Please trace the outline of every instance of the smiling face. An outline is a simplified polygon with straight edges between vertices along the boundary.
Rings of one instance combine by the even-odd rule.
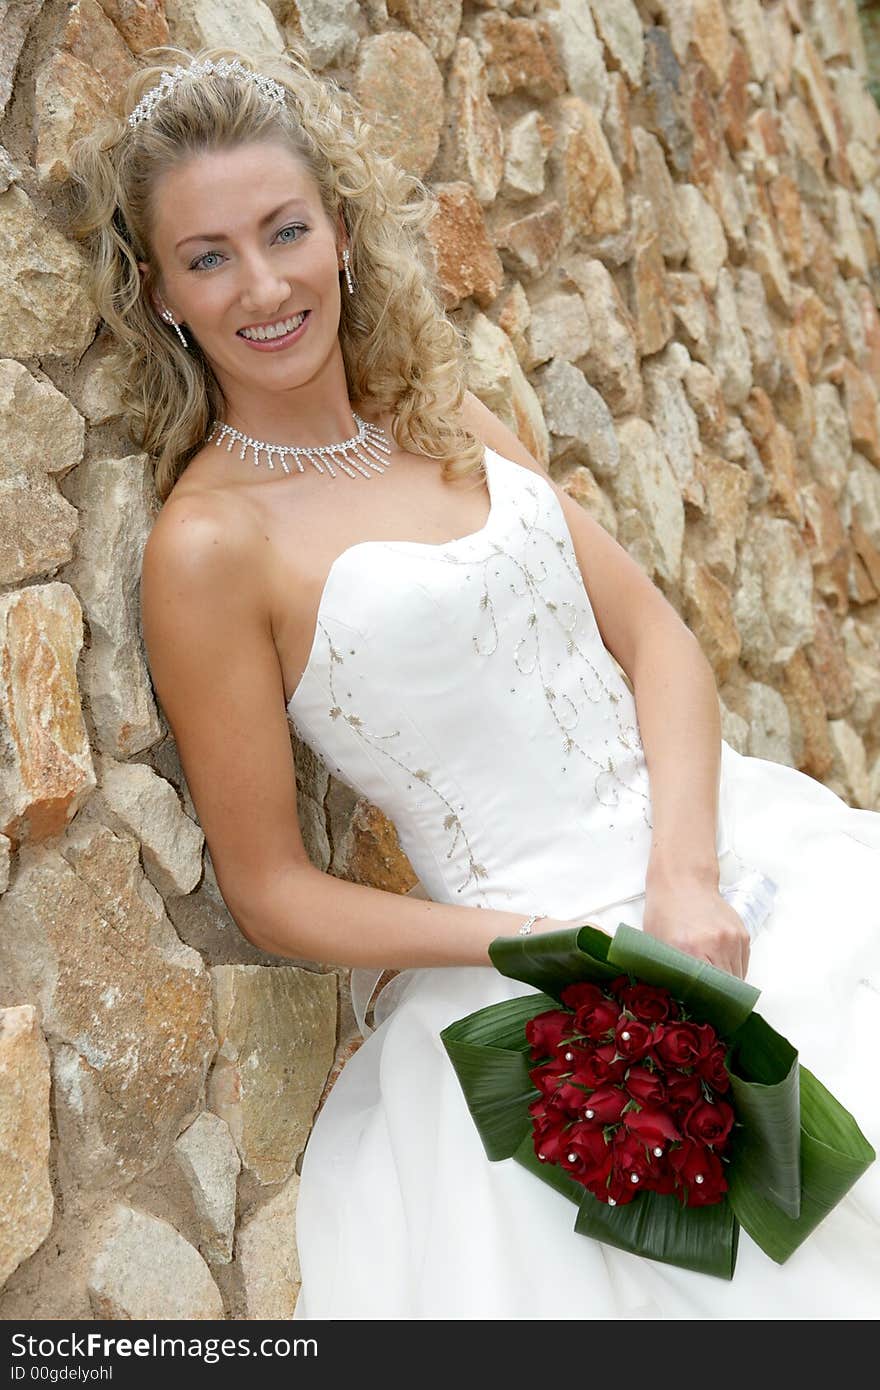
[[[342,358],[339,340],[341,255],[346,240],[341,219],[335,225],[324,209],[317,184],[303,164],[285,145],[267,141],[195,155],[165,174],[156,187],[153,202],[152,244],[159,276],[149,290],[157,315],[166,307],[199,343],[227,397],[240,397],[250,389],[277,390],[304,386],[318,378],[332,361],[335,373]],[[272,337],[279,323],[286,327],[281,337]],[[149,269],[140,262],[142,276]]]

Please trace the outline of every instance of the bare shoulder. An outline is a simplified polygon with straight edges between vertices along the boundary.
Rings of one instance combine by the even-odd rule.
[[[478,397],[467,391],[461,412],[461,423],[483,443],[506,458],[540,475],[555,493],[569,530],[578,565],[604,644],[627,675],[632,681],[638,647],[644,636],[662,622],[689,631],[675,610],[652,580],[611,534],[553,479],[517,436]]]
[[[192,649],[204,653],[214,644],[219,655],[233,631],[239,641],[243,632],[272,631],[266,592],[259,564],[255,522],[247,508],[233,505],[234,499],[217,489],[190,489],[173,493],[164,505],[145,544],[141,563],[140,586],[141,626],[154,685],[163,707],[172,702],[180,666]]]
[[[255,522],[248,509],[236,504],[233,498],[218,488],[182,488],[178,485],[166,501],[151,531],[144,548],[141,579],[142,595],[167,582],[199,581],[208,583],[221,582],[231,576],[236,564],[254,549]]]

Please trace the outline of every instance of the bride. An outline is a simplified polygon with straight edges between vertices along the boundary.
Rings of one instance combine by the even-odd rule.
[[[512,1161],[488,1162],[438,1034],[453,1019],[530,989],[495,972],[487,952],[493,938],[590,921],[610,932],[623,920],[761,987],[761,1011],[878,1142],[878,1095],[871,1061],[880,1021],[880,814],[852,809],[822,784],[786,766],[739,754],[722,739],[714,676],[692,633],[624,549],[553,481],[517,436],[464,387],[464,339],[441,311],[420,239],[434,205],[426,189],[376,152],[351,98],[291,53],[259,64],[229,49],[172,50],[131,80],[125,114],[75,148],[80,230],[94,250],[98,301],[116,341],[125,405],[155,463],[161,510],[142,559],[143,629],[154,686],[173,732],[226,904],[247,940],[276,955],[353,967],[355,986],[388,967],[400,972],[378,1001],[375,1028],[343,1070],[318,1116],[304,1155],[297,1217],[302,1319],[665,1318],[871,1318],[880,1292],[878,1173],[872,1169],[783,1268],[775,1266],[743,1233],[732,1283],[638,1258],[574,1234],[572,1204]],[[290,725],[338,777],[389,815],[427,896],[418,899],[340,880],[311,865],[300,836]],[[751,872],[776,885],[774,908],[754,941],[723,891]]]

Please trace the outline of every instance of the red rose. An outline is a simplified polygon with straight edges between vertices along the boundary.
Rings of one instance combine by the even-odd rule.
[[[558,1162],[566,1144],[566,1136],[565,1132],[568,1120],[547,1123],[542,1127],[538,1122],[533,1130],[533,1144],[536,1155],[539,1160],[549,1162]]]
[[[626,1066],[625,1059],[618,1057],[614,1043],[589,1046],[577,1059],[572,1076],[572,1081],[593,1088],[622,1079]]]
[[[573,1011],[585,1005],[595,1006],[604,999],[603,991],[595,984],[588,982],[578,982],[565,986],[560,993],[561,1000]]]
[[[687,1074],[680,1073],[667,1076],[667,1087],[668,1103],[676,1114],[687,1110],[702,1097],[702,1090],[699,1076],[695,1074]]]
[[[719,1201],[728,1187],[720,1158],[711,1151],[691,1141],[670,1153],[670,1162],[678,1176],[680,1186],[679,1194],[685,1205],[698,1206],[708,1205]]]
[[[629,1181],[627,1174],[612,1166],[609,1177],[600,1189],[590,1185],[590,1190],[601,1200],[612,1206],[621,1206],[630,1203],[639,1193],[641,1184],[634,1184]]]
[[[644,1186],[661,1195],[670,1195],[676,1192],[677,1186],[677,1176],[670,1163],[669,1156],[675,1150],[669,1149],[661,1157],[654,1160],[656,1165],[652,1170],[649,1182],[645,1181]]]
[[[615,1044],[618,1052],[630,1062],[640,1060],[653,1047],[655,1040],[655,1032],[650,1026],[639,1020],[620,1015],[615,1031]],[[659,1025],[656,1031],[657,1036],[662,1035],[662,1025]]]
[[[709,1057],[714,1048],[718,1045],[719,1041],[717,1032],[711,1024],[704,1023],[696,1026],[700,1039],[700,1048],[698,1060],[703,1060]]]
[[[613,1138],[612,1145],[614,1171],[638,1190],[650,1186],[656,1163],[651,1152],[636,1135],[620,1127]]]
[[[582,1004],[576,1011],[574,1019],[574,1028],[576,1032],[592,1040],[599,1040],[613,1031],[620,1016],[620,1008],[616,1001],[603,998],[597,1004]]]
[[[556,1117],[550,1112],[543,1108],[543,1097],[530,1103],[528,1108],[533,1120],[533,1129],[536,1134],[543,1134],[551,1129],[556,1120],[563,1117]]]
[[[638,1111],[628,1111],[622,1117],[624,1125],[645,1144],[654,1147],[664,1146],[669,1142],[679,1141],[682,1137],[675,1125],[669,1111],[664,1109],[646,1107]]]
[[[573,1032],[573,1019],[570,1013],[560,1010],[548,1010],[530,1019],[525,1025],[525,1035],[533,1050],[535,1056],[553,1056],[561,1044]]]
[[[628,975],[624,974],[615,978],[605,985],[605,989],[617,998],[621,997],[623,992],[632,987],[633,982]]]
[[[713,1104],[701,1099],[689,1110],[682,1123],[682,1127],[686,1135],[701,1144],[718,1148],[724,1145],[733,1127],[735,1116],[733,1108],[723,1100]]]
[[[690,1067],[708,1051],[699,1026],[689,1022],[680,1022],[666,1025],[656,1047],[657,1055],[665,1064],[678,1067]]]
[[[629,1068],[626,1076],[625,1085],[628,1092],[633,1097],[642,1105],[655,1106],[662,1105],[666,1102],[667,1094],[666,1084],[660,1075],[641,1065],[634,1065]]]
[[[567,1079],[559,1082],[553,1094],[553,1100],[555,1105],[564,1110],[572,1117],[580,1118],[588,1101],[589,1092]]]
[[[622,990],[620,996],[622,1004],[638,1019],[646,1023],[661,1022],[679,1017],[678,1006],[666,989],[644,984],[636,984]]]
[[[696,1069],[698,1073],[714,1091],[723,1092],[730,1088],[730,1079],[726,1064],[726,1045],[718,1042],[705,1057],[699,1060]]]
[[[571,1119],[565,1110],[555,1105],[552,1101],[548,1101],[544,1096],[539,1096],[529,1103],[528,1109],[533,1118],[534,1127],[543,1131],[557,1124],[571,1124]]]
[[[582,1125],[576,1125],[569,1132],[561,1148],[558,1163],[583,1183],[603,1184],[611,1170],[612,1162],[611,1150],[600,1130],[591,1130]]]
[[[553,1061],[539,1065],[529,1070],[528,1074],[534,1085],[546,1096],[552,1096],[562,1076],[567,1076],[571,1069],[571,1064],[559,1057]]]
[[[625,1091],[615,1086],[605,1085],[582,1097],[582,1111],[584,1122],[592,1127],[600,1127],[610,1124],[615,1124],[620,1120],[622,1111],[629,1099]]]

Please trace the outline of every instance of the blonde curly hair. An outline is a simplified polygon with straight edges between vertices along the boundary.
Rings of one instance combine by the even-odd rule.
[[[72,233],[85,247],[93,300],[114,340],[107,360],[136,441],[153,458],[156,492],[163,502],[226,405],[216,375],[196,343],[189,350],[161,326],[147,300],[147,281],[158,276],[158,265],[151,248],[151,199],[160,177],[191,156],[257,141],[281,140],[304,165],[317,183],[326,213],[335,222],[340,208],[349,238],[357,294],[343,296],[339,337],[350,399],[379,414],[391,412],[393,436],[400,447],[443,461],[443,477],[462,477],[480,467],[484,446],[457,422],[465,393],[467,341],[442,308],[434,275],[424,255],[422,234],[436,211],[436,201],[426,185],[381,154],[355,100],[332,79],[315,75],[305,54],[290,44],[283,54],[258,55],[230,47],[204,47],[194,53],[170,45],[150,49],[140,56],[153,61],[133,74],[121,92],[121,111],[110,113],[71,147]],[[141,97],[176,65],[236,59],[248,69],[274,78],[286,89],[285,103],[267,102],[253,84],[221,73],[179,83],[155,108],[150,119],[131,127],[126,119]],[[149,264],[151,273],[142,281],[137,261]]]

